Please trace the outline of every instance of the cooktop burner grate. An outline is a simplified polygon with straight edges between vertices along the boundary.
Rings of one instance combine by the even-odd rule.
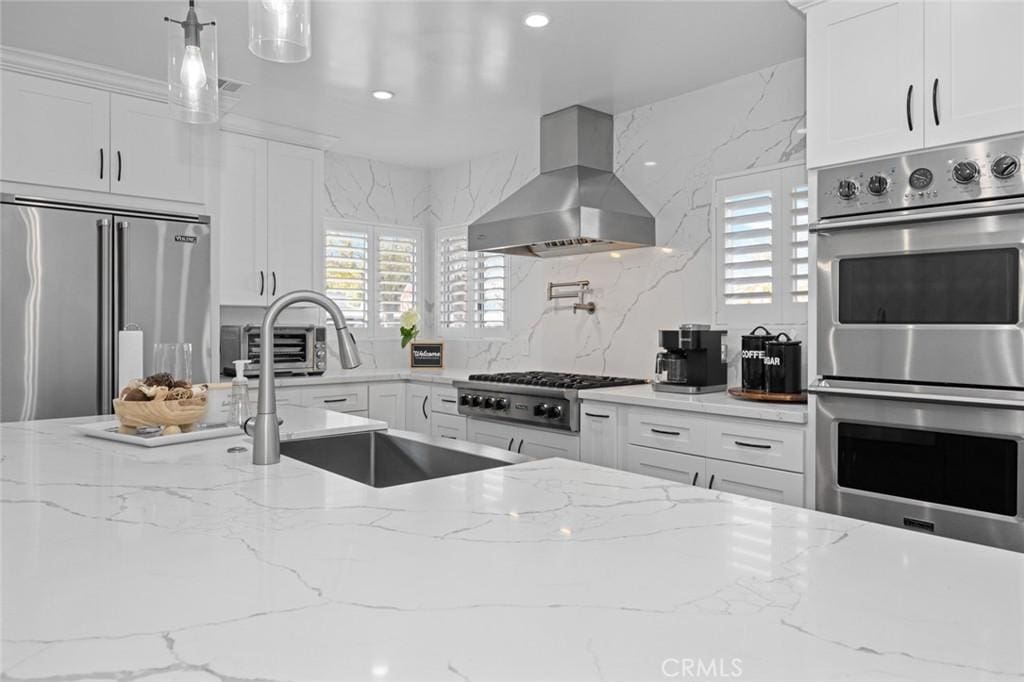
[[[481,374],[472,374],[467,378],[471,381],[532,386],[576,390],[621,386],[646,383],[641,379],[607,376],[551,372],[530,371],[528,372],[512,372]]]

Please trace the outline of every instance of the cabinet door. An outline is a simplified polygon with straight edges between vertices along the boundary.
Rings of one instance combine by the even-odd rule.
[[[221,133],[221,153],[219,219],[213,226],[220,231],[220,296],[222,305],[265,306],[269,289],[267,255],[267,142],[259,138],[231,133]]]
[[[514,452],[538,459],[544,458],[560,457],[579,461],[580,455],[580,440],[579,435],[541,429],[518,427],[515,434],[516,441],[513,445]]]
[[[320,289],[320,271],[318,254],[322,252],[321,194],[323,190],[323,152],[314,149],[270,141],[268,145],[268,189],[267,196],[268,242],[270,266],[268,292],[271,298],[298,289]]]
[[[4,180],[106,192],[110,189],[109,105],[111,95],[100,90],[4,71],[0,80],[2,94],[2,152],[0,164],[0,175]]]
[[[425,434],[431,434],[431,413],[429,409],[430,395],[430,387],[425,385],[409,383],[406,387],[405,420],[405,429],[414,432]]]
[[[405,429],[405,393],[406,387],[404,383],[394,382],[395,383],[374,383],[369,385],[369,412],[370,418],[386,422],[390,428],[399,429]]]
[[[188,124],[170,117],[167,103],[115,94],[110,96],[111,176],[111,192],[131,195],[200,203],[203,199],[202,127]]]
[[[516,439],[516,428],[508,425],[479,419],[469,419],[467,429],[467,439],[472,442],[495,447],[506,450],[511,450]]]
[[[619,447],[618,412],[615,406],[598,403],[584,402],[581,406],[580,431],[580,455],[581,461],[612,468],[620,468],[618,447]]]
[[[902,152],[922,147],[924,143],[925,120],[924,55],[923,0],[891,0],[870,2],[839,0],[815,5],[807,12],[807,166],[814,167]]]
[[[796,506],[803,506],[803,475],[755,466],[715,460],[706,460],[708,488],[764,500]]]
[[[935,0],[925,4],[925,59],[927,99],[927,120],[926,143],[930,146],[954,143],[983,137],[1020,132],[1024,127],[1024,41],[1024,3],[1001,0]]]
[[[446,414],[436,413],[431,415],[430,433],[434,436],[451,439],[466,440],[467,436],[467,419],[463,416],[455,416]]]
[[[702,457],[666,451],[631,444],[626,446],[623,459],[624,469],[636,473],[692,485],[703,486],[707,480],[706,471],[706,460]]]

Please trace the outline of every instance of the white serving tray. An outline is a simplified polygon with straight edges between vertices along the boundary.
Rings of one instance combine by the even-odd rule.
[[[225,424],[199,425],[192,431],[168,435],[161,435],[156,430],[150,433],[130,434],[120,433],[118,429],[119,423],[115,420],[72,425],[76,430],[89,436],[151,448],[188,442],[244,435],[237,426],[230,426]]]

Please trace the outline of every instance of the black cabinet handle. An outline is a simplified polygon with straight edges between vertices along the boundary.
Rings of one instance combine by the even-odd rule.
[[[716,475],[712,474],[709,481],[708,488],[708,489],[712,489],[714,484],[715,476]]]
[[[447,435],[441,434],[441,436],[442,438],[453,439],[453,440],[457,438],[454,436]]]
[[[940,119],[938,109],[937,96],[939,84],[939,79],[935,78],[933,82],[932,98],[934,122],[936,126],[940,126]]]
[[[424,419],[430,419],[426,409],[426,406],[429,399],[429,395],[424,397],[424,399],[421,408],[423,415]]]
[[[116,179],[119,183],[121,181],[122,169],[122,155],[120,149],[117,152],[117,175]]]
[[[760,449],[771,449],[772,446],[769,444],[762,444],[752,443],[736,440],[735,439],[734,444],[741,447],[744,447]]]
[[[663,430],[654,428],[650,428],[651,432],[662,435],[679,436],[682,434],[677,431],[673,431]]]
[[[339,398],[335,399],[325,399],[323,402],[326,404],[347,402],[348,398]]]
[[[514,440],[514,437],[511,437],[509,443],[506,448],[509,451],[513,450],[512,449],[513,444]]]
[[[454,399],[449,399],[441,398],[441,402],[446,403],[455,403],[458,402]]]
[[[699,472],[695,472],[691,483],[692,486],[696,486],[698,478]]]
[[[102,147],[99,149],[100,163],[100,169],[99,176],[102,180],[104,176],[104,165],[105,167],[104,158],[104,150]]]
[[[906,102],[906,110],[907,122],[909,131],[913,131],[913,121],[911,107],[913,88],[913,84],[910,84],[908,88]]]
[[[260,278],[260,287],[259,294],[261,297],[264,293],[265,285],[265,281],[264,272],[261,270],[259,274]]]
[[[277,284],[276,271],[272,271],[271,275],[272,281],[272,287],[271,294],[272,296],[276,295],[276,288]]]
[[[523,445],[524,441],[521,439],[518,447],[516,451],[518,453],[516,454],[521,454],[521,452]]]
[[[605,419],[610,418],[610,415],[602,414],[598,414],[587,412],[583,413],[589,417],[597,418],[601,418]]]

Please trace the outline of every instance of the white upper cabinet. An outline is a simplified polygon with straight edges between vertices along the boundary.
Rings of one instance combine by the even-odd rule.
[[[277,142],[268,142],[268,206],[267,211],[269,228],[270,296],[297,289],[318,289],[317,265],[322,249],[315,249],[314,239],[322,239],[321,217],[321,194],[323,190],[323,151]]]
[[[815,167],[916,149],[924,145],[924,92],[921,84],[924,68],[923,0],[892,0],[881,2],[853,2],[837,0],[812,7],[807,16],[807,166]]]
[[[807,166],[812,168],[1017,132],[1024,129],[1024,43],[1019,39],[1024,29],[1024,2],[999,0],[890,0],[886,1],[832,0],[811,6],[807,11]]]
[[[2,75],[2,166],[0,176],[3,180],[48,186],[196,203],[203,202],[202,130],[171,118],[164,102],[110,93],[106,91],[39,77],[4,71]]]
[[[109,93],[100,90],[4,71],[0,83],[2,95],[2,147],[0,175],[4,180],[104,192],[109,191],[110,152],[109,147]]]
[[[219,217],[221,265],[220,270],[220,296],[222,305],[260,306],[265,304],[267,287],[267,141],[259,138],[222,132],[220,142],[220,188]]]
[[[1020,132],[1024,127],[1024,2],[1001,0],[931,0],[925,7],[925,86],[927,93],[926,137],[928,145],[941,145],[978,138]]]
[[[111,191],[116,193],[191,202],[203,202],[202,128],[170,118],[167,103],[115,94],[110,96],[110,169]]]

